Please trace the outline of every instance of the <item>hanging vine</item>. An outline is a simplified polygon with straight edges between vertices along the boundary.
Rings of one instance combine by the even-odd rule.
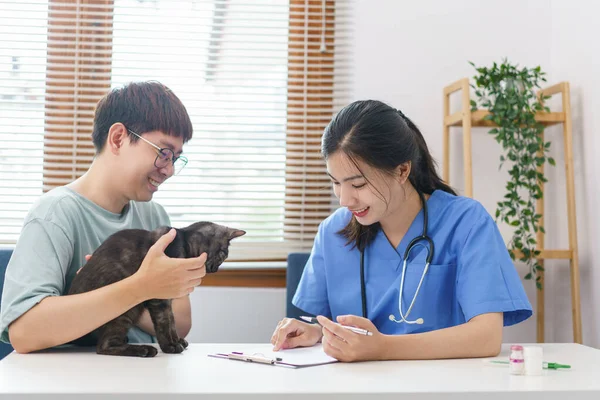
[[[511,258],[516,260],[514,249],[522,251],[519,260],[528,265],[528,272],[523,278],[527,280],[534,279],[538,290],[542,287],[538,271],[544,271],[537,258],[541,251],[536,250],[537,242],[535,234],[539,231],[546,233],[540,223],[541,215],[535,213],[535,202],[543,196],[541,184],[548,181],[538,168],[547,162],[551,165],[555,165],[555,160],[547,155],[550,148],[550,142],[544,142],[542,134],[545,127],[535,119],[536,113],[550,110],[542,104],[547,97],[539,99],[535,91],[540,88],[540,83],[546,81],[544,73],[539,66],[533,69],[523,68],[510,64],[506,59],[500,64],[495,63],[490,67],[477,67],[471,62],[478,74],[474,76],[475,82],[474,88],[477,101],[471,100],[472,110],[476,110],[478,106],[491,112],[485,119],[492,121],[497,127],[488,131],[503,148],[503,153],[500,157],[500,168],[507,162],[511,164],[504,199],[498,202],[495,215],[497,223],[500,219],[515,229],[508,246]]]

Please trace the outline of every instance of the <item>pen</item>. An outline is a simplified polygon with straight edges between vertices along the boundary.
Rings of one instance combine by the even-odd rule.
[[[543,362],[543,368],[546,369],[568,369],[572,367],[569,365],[550,362]],[[487,362],[494,364],[504,364],[508,365],[510,363],[509,361],[499,360],[487,360]]]
[[[268,364],[274,364],[278,361],[282,361],[280,358],[274,359],[267,358],[254,355],[249,355],[241,353],[235,352],[227,354],[228,358],[236,360],[261,363]]]
[[[343,325],[336,322],[332,322],[335,324],[358,334],[366,335],[369,336],[373,336],[372,332],[368,331],[364,329],[350,326]],[[301,319],[308,322],[315,323],[321,325],[318,321],[316,317],[300,316]]]

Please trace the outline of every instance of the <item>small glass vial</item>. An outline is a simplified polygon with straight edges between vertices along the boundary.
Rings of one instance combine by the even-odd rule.
[[[511,345],[511,352],[509,360],[510,373],[514,375],[523,375],[525,370],[524,357],[523,347],[520,345]]]

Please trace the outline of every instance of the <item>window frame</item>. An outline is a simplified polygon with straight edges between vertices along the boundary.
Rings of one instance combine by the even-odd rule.
[[[82,124],[78,119],[83,116],[92,121],[96,103],[111,87],[113,13],[107,13],[103,23],[91,23],[86,20],[98,19],[97,15],[89,19],[84,17],[100,8],[114,8],[114,0],[49,0],[48,43],[48,67],[46,77],[46,103],[44,141],[43,193],[62,185],[65,175],[70,173],[70,179],[75,180],[88,170],[89,164],[85,163],[74,164],[65,160],[64,146],[55,144],[59,140],[72,140],[73,146],[69,154],[88,157],[94,149],[91,139],[92,124]],[[320,14],[323,6],[322,0],[290,0],[290,13],[294,13],[295,18],[290,18],[288,54],[288,79],[294,82],[300,78],[308,82],[289,83],[287,118],[296,124],[317,123],[324,128],[332,117],[334,102],[334,89],[331,77],[334,70],[333,32],[334,28],[334,16]],[[252,266],[221,268],[218,273],[207,275],[202,282],[203,286],[281,288],[286,287],[286,267],[260,267],[268,261],[252,261]],[[305,189],[309,185],[330,186],[327,176],[318,172],[305,172],[301,179],[286,179],[286,189],[284,237],[292,226],[305,223],[298,211],[310,211],[313,206],[327,207],[332,205],[331,191],[326,191],[310,204],[304,201],[297,189]],[[308,139],[320,140],[320,133],[299,133],[289,129],[286,133],[286,144],[297,144]],[[302,160],[295,156],[294,165],[308,166],[311,161],[321,160],[321,154],[312,148]],[[329,52],[319,54],[318,61],[314,56],[321,44],[320,36],[324,25],[330,36],[325,39]],[[92,30],[98,38],[83,40],[73,35],[80,29]],[[71,103],[75,106],[69,111],[52,103]],[[64,126],[73,127],[73,136],[66,138]],[[289,106],[289,100],[304,104],[303,108]],[[325,5],[331,10],[335,5],[335,0],[326,0]],[[308,228],[311,235],[317,232],[318,222]],[[286,169],[293,156],[288,152],[286,159]],[[74,22],[68,26],[64,21],[72,16]],[[300,57],[305,57],[307,61],[299,64],[296,60]],[[82,96],[85,101],[72,101]],[[268,262],[287,261],[269,259]],[[75,13],[81,17],[75,21]],[[82,135],[90,139],[81,139]],[[294,212],[295,217],[288,214]],[[327,83],[318,78],[324,78]]]

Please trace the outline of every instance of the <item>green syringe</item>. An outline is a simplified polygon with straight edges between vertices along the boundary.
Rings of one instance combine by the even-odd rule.
[[[568,369],[572,367],[570,365],[562,364],[551,362],[543,362],[543,369]],[[494,364],[504,364],[508,365],[511,361],[497,360],[485,360],[488,362]]]

